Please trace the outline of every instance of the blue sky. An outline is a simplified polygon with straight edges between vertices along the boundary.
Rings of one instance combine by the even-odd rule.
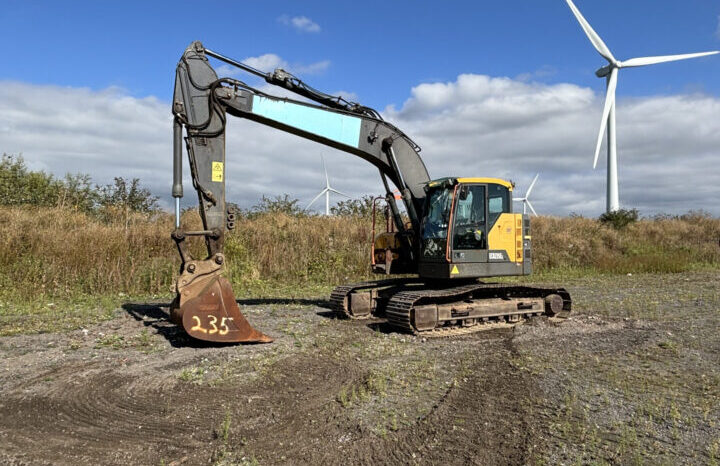
[[[233,1],[213,2],[85,1],[51,2],[4,0],[0,20],[0,38],[12,48],[3,60],[0,77],[32,83],[86,86],[96,89],[119,85],[135,96],[153,95],[165,99],[170,98],[175,63],[187,43],[199,38],[208,47],[239,59],[273,52],[291,63],[331,62],[325,73],[307,78],[322,89],[342,89],[356,93],[366,103],[381,108],[391,103],[400,104],[408,97],[408,89],[422,82],[453,80],[459,73],[477,73],[513,77],[525,75],[546,83],[569,82],[600,88],[602,84],[592,72],[604,63],[588,43],[563,0],[503,2],[473,1],[449,2],[405,1],[366,1],[338,7],[339,2],[247,2]],[[720,2],[703,0],[581,1],[576,3],[618,58],[693,52],[720,48],[718,29]],[[667,64],[655,70],[637,70],[624,76],[618,94],[628,96],[678,92],[690,89],[720,95],[720,80],[709,78],[720,75],[720,60],[708,58],[691,63]],[[302,32],[278,20],[285,15],[308,17],[320,27],[319,32]]]
[[[516,180],[519,194],[537,172],[542,173],[533,192],[533,204],[541,213],[598,215],[604,208],[605,176],[603,150],[597,171],[590,168],[604,95],[604,83],[593,74],[605,62],[591,46],[564,0],[489,2],[366,1],[361,3],[277,1],[273,2],[105,1],[51,2],[0,0],[0,39],[7,48],[0,66],[0,152],[22,153],[29,165],[62,176],[66,171],[90,173],[101,184],[115,176],[138,177],[167,202],[170,181],[170,106],[176,62],[187,45],[196,38],[217,52],[270,70],[277,64],[288,67],[314,87],[329,92],[342,91],[379,110],[419,142],[431,176],[498,176]],[[640,208],[642,213],[679,212],[701,208],[720,216],[720,171],[714,169],[720,160],[720,55],[621,71],[618,88],[618,145],[621,206]],[[305,203],[322,188],[319,155],[324,154],[334,186],[355,196],[381,192],[377,172],[362,161],[303,140],[238,121],[228,125],[228,190],[230,199],[247,207],[263,196],[286,192]],[[576,4],[618,59],[720,50],[720,4],[715,0],[606,0],[576,0]],[[678,176],[692,180],[693,189],[678,190]]]

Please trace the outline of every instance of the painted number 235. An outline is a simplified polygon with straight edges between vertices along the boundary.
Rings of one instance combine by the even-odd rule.
[[[201,320],[198,316],[192,316],[194,321],[196,324],[189,330],[194,331],[198,331],[203,333],[212,334],[218,333],[220,335],[225,335],[229,332],[229,328],[227,324],[228,321],[232,321],[234,319],[231,317],[223,317],[218,328],[217,322],[218,318],[210,314],[208,324],[210,328],[203,327]]]

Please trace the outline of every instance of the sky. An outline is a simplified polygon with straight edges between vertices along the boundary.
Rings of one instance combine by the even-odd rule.
[[[7,48],[0,66],[0,152],[22,154],[29,166],[61,176],[67,172],[89,173],[97,183],[111,183],[113,176],[138,177],[169,207],[171,178],[171,100],[176,62],[189,42],[200,40],[211,49],[270,72],[276,65],[289,69],[317,89],[345,95],[377,109],[418,142],[431,176],[494,176],[514,180],[520,196],[537,172],[541,174],[530,198],[539,214],[596,216],[605,209],[605,149],[596,170],[591,166],[602,109],[604,82],[593,74],[605,62],[592,47],[563,0],[504,2],[367,1],[357,4],[330,2],[188,2],[116,2],[80,1],[50,2],[2,0],[0,7],[0,38]],[[702,209],[720,216],[720,55],[620,71],[617,112],[620,204],[648,215]],[[332,186],[354,196],[382,193],[377,171],[362,159],[246,121],[232,118],[228,126],[227,171],[228,199],[245,207],[257,204],[262,195],[288,194],[305,204],[325,186],[319,156],[325,156]],[[576,1],[576,5],[618,58],[720,50],[720,3],[713,0]],[[258,83],[214,61],[218,73]],[[196,200],[187,181],[185,203],[191,206]]]

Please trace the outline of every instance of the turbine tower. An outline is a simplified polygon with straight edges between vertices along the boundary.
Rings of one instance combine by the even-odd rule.
[[[603,136],[607,130],[607,192],[606,211],[610,212],[619,210],[619,202],[617,170],[616,126],[615,109],[615,95],[619,69],[642,66],[699,57],[720,53],[716,51],[676,55],[633,58],[625,61],[617,60],[603,41],[586,20],[571,0],[566,1],[588,38],[599,54],[607,60],[608,64],[598,69],[595,74],[601,78],[606,78],[606,96],[599,133],[596,145],[593,168],[596,167]]]
[[[330,215],[330,192],[332,192],[349,198],[350,196],[346,194],[336,190],[330,186],[329,179],[326,167],[323,156],[321,155],[322,164],[325,176],[326,184],[324,189],[307,205],[306,209],[309,209],[315,201],[319,199],[325,193],[325,215],[328,216]]]
[[[513,197],[513,201],[523,201],[523,214],[527,214],[527,207],[529,207],[533,214],[537,217],[537,214],[529,200],[529,196],[539,175],[539,172],[534,178],[526,192],[524,197],[514,198]]]

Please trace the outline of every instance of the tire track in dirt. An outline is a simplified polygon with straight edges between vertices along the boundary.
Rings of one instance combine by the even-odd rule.
[[[473,464],[490,465],[526,463],[535,421],[531,417],[526,401],[537,389],[529,376],[517,370],[509,363],[512,353],[509,349],[509,339],[498,342],[484,342],[477,348],[484,353],[470,368],[467,375],[458,381],[437,404],[431,414],[414,426],[398,432],[396,437],[373,447],[372,454],[362,458],[359,464],[370,464],[389,459],[395,464]]]
[[[522,464],[527,462],[532,448],[532,438],[540,421],[533,418],[532,408],[526,401],[539,390],[530,375],[515,368],[508,362],[513,355],[510,330],[491,340],[486,336],[468,336],[469,344],[485,356],[474,359],[466,376],[456,382],[436,404],[430,414],[408,426],[382,437],[361,432],[358,423],[352,420],[335,399],[340,388],[361,381],[367,371],[344,362],[330,360],[320,355],[307,355],[301,359],[287,360],[278,367],[270,385],[264,384],[243,391],[243,396],[258,399],[233,411],[240,425],[233,435],[246,439],[260,463],[277,464],[372,465],[383,464]],[[298,383],[296,374],[304,374],[304,382]],[[292,387],[285,383],[294,377]],[[349,436],[360,440],[344,440]]]
[[[346,432],[348,420],[343,416],[335,397],[342,387],[361,379],[366,372],[360,368],[328,358],[321,354],[308,354],[281,362],[265,380],[250,385],[238,393],[238,388],[220,392],[233,401],[233,418],[237,426],[233,431],[234,438],[249,439],[253,451],[263,463],[270,458],[269,464],[313,464],[317,451],[325,449],[329,440],[338,437],[337,431]]]
[[[43,461],[59,450],[64,452],[61,464],[95,463],[101,457],[106,464],[148,463],[186,458],[184,464],[204,464],[221,448],[238,456],[253,455],[266,464],[524,464],[530,458],[533,436],[541,421],[534,419],[529,398],[539,390],[536,380],[510,363],[514,351],[515,330],[506,329],[469,335],[445,343],[471,350],[467,368],[437,402],[429,414],[383,437],[364,430],[335,399],[341,388],[361,384],[370,369],[362,364],[323,352],[302,352],[276,362],[264,376],[252,382],[211,386],[177,382],[176,371],[191,364],[186,355],[122,366],[122,361],[74,361],[42,372],[16,386],[0,404],[0,431],[13,431],[8,451],[20,457],[22,451],[32,451],[32,457]],[[232,423],[228,443],[223,445],[217,432],[228,412]],[[433,343],[426,347],[438,349],[444,343]],[[456,352],[454,358],[467,353]]]
[[[138,462],[138,452],[146,451],[156,458],[158,449],[170,452],[202,447],[211,438],[206,428],[198,438],[195,427],[207,424],[207,418],[203,413],[186,407],[183,401],[187,396],[170,389],[167,377],[139,376],[118,373],[116,369],[101,363],[66,365],[43,373],[30,380],[20,389],[4,395],[0,407],[0,431],[12,432],[12,436],[2,440],[6,451],[29,452],[37,459],[52,457],[51,452],[61,448],[64,457],[53,460],[55,464],[73,464],[84,462],[91,457],[105,456],[109,450],[116,458],[108,458],[109,463],[121,463],[127,458]]]

